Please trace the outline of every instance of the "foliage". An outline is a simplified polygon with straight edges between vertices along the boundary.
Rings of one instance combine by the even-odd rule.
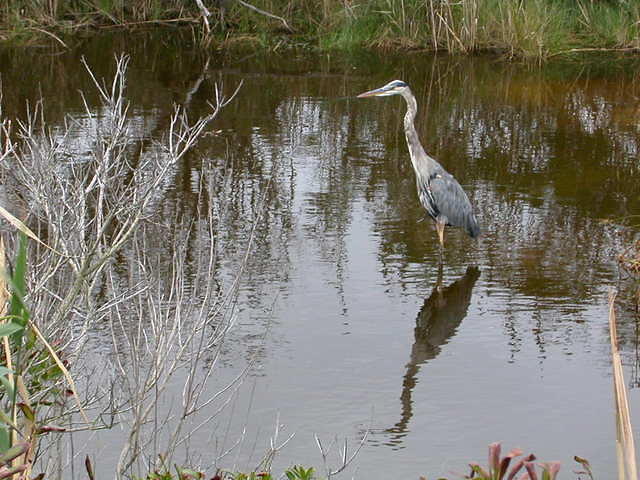
[[[304,467],[300,466],[295,466],[285,472],[286,477],[290,480],[311,480],[314,476],[314,469],[312,468],[305,469]]]
[[[613,49],[640,49],[640,6],[632,0],[602,1],[572,0],[462,0],[458,1],[420,0],[374,0],[358,3],[341,0],[256,0],[249,2],[242,0],[218,0],[207,2],[180,0],[87,0],[82,2],[71,0],[51,0],[47,2],[34,2],[26,0],[7,0],[0,8],[0,25],[4,25],[5,36],[32,35],[64,33],[91,25],[120,25],[156,23],[200,23],[203,43],[217,42],[223,44],[250,42],[268,48],[280,48],[283,44],[298,45],[305,42],[324,49],[348,49],[374,46],[394,49],[423,48],[469,53],[484,50],[496,50],[513,57],[531,57],[541,59],[578,49],[608,48]]]
[[[528,480],[536,480],[540,478],[543,480],[554,480],[560,468],[560,462],[554,462],[540,464],[541,474],[539,478],[534,461],[536,457],[532,453],[511,465],[512,461],[523,454],[522,450],[518,449],[513,449],[506,455],[501,458],[501,447],[500,443],[493,443],[489,445],[488,468],[482,468],[479,464],[475,463],[470,464],[471,469],[471,473],[467,478],[474,478],[480,480],[501,480],[504,478],[514,478],[524,467]]]
[[[205,478],[205,474],[199,471],[175,466],[173,471],[166,469],[149,473],[145,478],[136,480],[199,480]],[[280,477],[273,477],[271,473],[266,471],[258,472],[255,471],[247,473],[239,472],[229,472],[223,471],[217,473],[211,480],[273,480]],[[316,478],[314,468],[307,468],[300,466],[293,466],[292,468],[285,470],[283,476],[290,480],[312,480]]]
[[[49,424],[56,405],[64,403],[67,391],[60,382],[67,372],[61,357],[61,352],[57,352],[41,336],[34,325],[30,322],[29,311],[25,304],[27,263],[27,238],[22,232],[12,275],[8,275],[4,266],[4,244],[0,239],[0,262],[3,268],[0,274],[0,337],[3,343],[1,354],[3,365],[0,369],[0,450],[4,454],[0,458],[0,478],[9,478],[16,473],[21,472],[28,476],[35,457],[39,436],[54,431],[63,431],[63,428]],[[11,289],[11,297],[7,299],[6,292]],[[5,304],[8,299],[8,311]],[[48,407],[45,413],[42,407]]]
[[[640,31],[639,27],[640,17],[640,6],[637,2],[625,1],[611,3],[607,2],[587,2],[580,0],[578,4],[580,11],[580,25],[576,33],[583,37],[583,41],[605,47],[620,48],[640,48]]]
[[[502,480],[506,479],[537,480],[556,480],[560,467],[560,462],[535,463],[536,457],[532,454],[522,457],[523,451],[516,448],[501,457],[501,444],[496,442],[489,445],[488,463],[486,468],[477,463],[470,463],[471,472],[463,478],[479,480]],[[317,479],[314,468],[307,468],[297,465],[287,469],[281,476],[275,476],[270,472],[266,471],[238,472],[220,471],[213,476],[211,480],[273,480],[277,478],[285,478],[289,480],[312,480]],[[152,472],[143,478],[136,478],[136,480],[198,480],[206,478],[204,473],[199,471],[175,466],[173,470],[166,469]],[[590,464],[586,459],[576,456],[575,460],[583,469],[573,473],[594,480]],[[89,463],[87,467],[89,474],[90,480],[94,478]],[[420,480],[426,480],[425,476]]]

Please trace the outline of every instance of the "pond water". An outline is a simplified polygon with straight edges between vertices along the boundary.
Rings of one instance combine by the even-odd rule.
[[[239,93],[214,122],[213,131],[169,178],[159,213],[190,217],[198,207],[197,179],[216,167],[229,172],[230,220],[222,233],[227,254],[220,267],[220,282],[236,273],[253,219],[259,218],[252,250],[238,291],[237,318],[217,374],[222,384],[242,371],[251,359],[255,364],[224,421],[228,447],[245,427],[247,439],[233,452],[233,463],[244,469],[256,465],[279,418],[282,438],[297,433],[274,462],[277,470],[292,463],[322,465],[314,433],[326,444],[336,437],[354,449],[365,431],[371,431],[348,473],[358,478],[413,478],[465,472],[467,461],[485,461],[487,443],[501,440],[505,448],[518,446],[546,461],[561,460],[565,475],[574,468],[573,454],[589,459],[599,479],[615,475],[615,430],[607,317],[607,292],[621,282],[615,256],[636,234],[629,224],[640,209],[639,61],[633,58],[565,60],[542,67],[507,63],[492,57],[469,58],[418,53],[406,54],[223,53],[195,48],[188,34],[117,33],[90,38],[68,52],[55,46],[0,50],[5,116],[23,118],[27,104],[42,96],[51,128],[62,124],[64,115],[84,111],[79,91],[94,92],[80,59],[83,55],[99,77],[113,75],[115,53],[131,55],[127,94],[139,136],[151,138],[166,127],[173,103],[185,104],[193,117],[204,113],[217,81],[228,94],[242,82]],[[410,84],[418,100],[417,128],[425,149],[461,182],[471,199],[483,232],[477,242],[455,229],[448,229],[442,265],[435,231],[419,203],[403,132],[404,102],[400,98],[355,99],[355,95],[399,77]],[[621,310],[619,319],[633,419],[639,423],[636,319],[630,308]],[[93,435],[90,446],[100,452],[96,467],[106,477],[118,460],[117,432]],[[198,443],[210,447],[223,441],[202,430]]]

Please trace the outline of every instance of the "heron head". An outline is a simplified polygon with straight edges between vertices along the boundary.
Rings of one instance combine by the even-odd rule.
[[[394,80],[380,88],[365,92],[356,96],[359,98],[371,97],[376,96],[389,96],[393,95],[402,94],[405,90],[409,88],[407,84],[403,81],[399,80]]]

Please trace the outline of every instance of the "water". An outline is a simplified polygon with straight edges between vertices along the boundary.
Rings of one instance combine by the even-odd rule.
[[[197,180],[220,168],[230,173],[231,215],[220,238],[228,253],[216,281],[225,282],[234,275],[254,218],[260,217],[253,250],[240,286],[237,322],[218,373],[221,383],[239,373],[251,358],[257,362],[222,424],[230,417],[227,447],[246,425],[246,439],[232,455],[239,468],[253,467],[267,446],[277,417],[282,425],[281,439],[296,433],[276,461],[276,470],[292,463],[322,465],[313,434],[328,444],[332,438],[347,439],[352,451],[365,431],[371,430],[349,473],[361,478],[436,476],[465,471],[467,461],[484,461],[487,443],[500,440],[506,448],[519,446],[545,460],[562,460],[565,474],[574,468],[573,454],[590,459],[598,478],[612,478],[615,472],[615,438],[606,297],[610,287],[620,285],[615,256],[634,236],[633,217],[640,208],[638,121],[638,60],[627,57],[556,62],[544,67],[504,63],[498,59],[407,54],[210,53],[194,48],[187,34],[109,34],[87,40],[69,53],[55,48],[0,51],[5,116],[20,118],[41,94],[51,128],[58,127],[67,113],[82,114],[83,106],[77,91],[94,92],[79,60],[82,54],[100,77],[113,74],[113,55],[124,51],[132,56],[127,89],[137,135],[146,140],[166,130],[173,101],[187,105],[193,117],[204,112],[217,81],[229,95],[242,80],[240,93],[213,124],[216,134],[205,137],[168,180],[159,212],[189,219],[198,207]],[[400,98],[354,99],[356,94],[382,85],[395,77],[409,82],[418,100],[417,128],[426,149],[462,183],[475,207],[484,234],[476,243],[459,231],[448,228],[442,269],[435,231],[420,207],[402,129],[404,104]],[[622,310],[620,331],[629,386],[637,386],[636,319],[630,310]],[[117,461],[118,433],[92,436],[91,448],[101,452],[96,467],[106,475]],[[218,434],[202,431],[196,441],[212,449]],[[638,419],[638,389],[631,388],[632,419]]]

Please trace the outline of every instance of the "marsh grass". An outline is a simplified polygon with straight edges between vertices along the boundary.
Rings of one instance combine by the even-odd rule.
[[[487,0],[488,9],[484,10],[486,30],[487,40],[494,38],[494,47],[501,51],[507,52],[510,57],[527,57],[544,58],[553,53],[570,48],[572,44],[573,12],[565,6],[543,0],[533,0],[529,2],[503,2]]]
[[[511,57],[540,59],[581,49],[636,49],[640,47],[639,25],[640,7],[635,1],[619,0],[610,2],[579,0],[445,0],[373,0],[365,2],[354,2],[341,0],[253,0],[218,0],[211,2],[179,0],[83,0],[51,0],[45,1],[9,0],[0,7],[1,36],[8,37],[42,35],[53,36],[64,44],[62,34],[81,28],[146,25],[150,23],[177,22],[201,25],[202,44],[227,45],[250,42],[265,48],[280,48],[283,44],[298,45],[302,42],[324,49],[380,48],[401,50],[408,49],[426,49],[468,53],[483,51],[497,51]]]
[[[583,37],[583,41],[592,45],[598,45],[603,47],[636,49],[640,47],[640,5],[635,2],[622,1],[618,3],[598,2],[588,2],[580,1],[577,3],[580,12],[579,19],[578,35]]]
[[[376,0],[356,5],[345,2],[333,2],[333,8],[324,8],[321,16],[317,10],[305,9],[307,17],[303,24],[310,28],[302,29],[302,34],[316,39],[317,44],[324,48],[378,47],[396,49],[426,49],[468,53],[487,51],[503,52],[511,57],[544,58],[578,48],[636,48],[638,40],[638,6],[631,2],[581,2],[542,0],[521,1],[479,0],[446,1],[390,0]],[[293,17],[293,25],[300,25],[297,17]],[[276,4],[268,4],[272,8],[277,8]],[[269,28],[263,22],[261,28]],[[240,16],[245,12],[236,11]],[[262,22],[258,17],[254,22]]]
[[[375,44],[380,35],[380,31],[384,28],[385,19],[382,13],[374,11],[370,11],[366,14],[362,15],[355,15],[352,11],[345,9],[341,13],[333,18],[329,26],[326,27],[326,33],[318,37],[318,42],[321,48],[328,49],[339,49],[348,50],[365,46],[371,46]],[[363,9],[372,10],[372,7],[363,6]]]
[[[321,8],[314,8],[309,0],[292,3],[265,0],[256,3],[289,19],[295,31],[324,49],[349,49],[367,47],[395,49],[425,49],[467,53],[494,51],[503,53],[510,57],[542,59],[578,48],[609,48],[620,49],[635,48],[638,43],[638,6],[632,2],[595,2],[560,0],[503,1],[499,0],[472,0],[450,1],[422,0],[374,0],[357,4],[335,0],[324,0]],[[243,27],[251,23],[253,31],[274,31],[273,22],[265,17],[247,16],[248,11],[231,7],[229,19],[239,19]]]

